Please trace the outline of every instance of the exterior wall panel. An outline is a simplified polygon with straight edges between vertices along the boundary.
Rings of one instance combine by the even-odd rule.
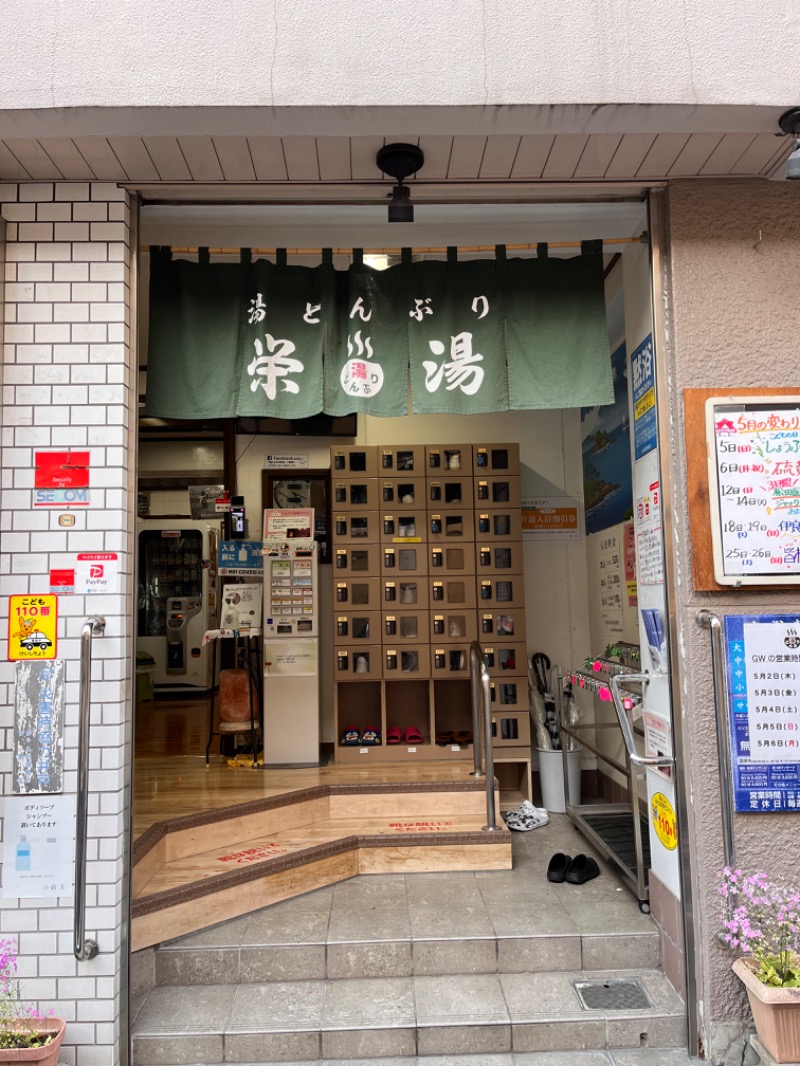
[[[73,900],[0,898],[0,935],[18,938],[23,993],[70,1022],[60,1060],[72,1066],[113,1066],[126,1061],[127,1034],[121,1006],[127,979],[123,956],[127,922],[126,869],[129,810],[131,656],[132,472],[134,464],[129,417],[136,398],[131,395],[130,278],[131,210],[127,194],[111,184],[40,184],[0,186],[0,215],[6,222],[5,323],[3,358],[0,590],[2,649],[0,668],[0,778],[4,795],[12,792],[15,665],[6,661],[8,595],[49,591],[49,569],[69,566],[77,550],[117,551],[121,561],[120,593],[112,596],[60,596],[58,656],[67,662],[64,792],[76,793],[80,634],[86,615],[101,612],[107,619],[106,635],[94,642],[90,756],[86,931],[100,944],[99,956],[81,964],[72,955]],[[34,456],[37,449],[89,448],[91,468],[90,508],[75,511],[75,526],[65,530],[58,525],[59,508],[33,508]]]

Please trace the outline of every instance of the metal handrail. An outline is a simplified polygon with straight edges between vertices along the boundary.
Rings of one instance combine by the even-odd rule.
[[[80,686],[80,710],[76,826],[75,859],[74,928],[73,953],[78,961],[88,961],[98,955],[99,947],[95,940],[85,938],[86,856],[87,849],[89,760],[92,636],[103,634],[106,624],[105,618],[98,615],[88,616],[81,632]]]
[[[634,734],[620,694],[619,687],[621,682],[630,683],[649,684],[650,678],[648,674],[621,674],[610,677],[609,682],[615,708],[630,762],[638,766],[653,767],[675,766],[675,760],[673,756],[643,756],[638,753],[635,746]]]
[[[491,700],[490,677],[486,666],[483,650],[477,641],[472,641],[470,648],[470,672],[471,684],[474,760],[473,776],[486,776],[486,792],[487,824],[481,828],[487,832],[501,831],[496,822],[492,727],[490,708]],[[480,753],[481,735],[481,726],[483,726],[483,761]],[[479,690],[482,698],[477,697]]]
[[[707,610],[700,610],[696,616],[696,622],[700,627],[709,629],[711,634],[711,645],[714,701],[717,735],[718,765],[720,781],[720,796],[723,827],[724,865],[733,869],[736,863],[730,783],[732,775],[731,766],[730,736],[728,730],[727,715],[728,695],[722,622],[717,615]]]

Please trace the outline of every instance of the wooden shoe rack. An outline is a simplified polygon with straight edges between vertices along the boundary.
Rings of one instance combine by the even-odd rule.
[[[471,758],[471,746],[450,742],[437,744],[437,738],[471,729],[469,647],[475,638],[481,643],[491,678],[492,707],[498,777],[508,774],[515,790],[530,799],[530,733],[527,684],[524,585],[521,527],[519,446],[513,444],[433,446],[350,446],[331,449],[336,760],[342,762],[404,761]],[[380,729],[381,746],[342,745],[343,733],[350,730]],[[423,743],[386,745],[388,728],[416,726],[423,735]]]

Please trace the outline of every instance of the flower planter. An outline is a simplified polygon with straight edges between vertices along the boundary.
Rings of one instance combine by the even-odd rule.
[[[732,968],[746,988],[757,1034],[764,1048],[770,1053],[777,1063],[800,1063],[800,988],[784,988],[764,985],[755,975],[756,961],[750,957],[744,957],[734,961]]]
[[[66,1028],[66,1021],[53,1018],[36,1026],[39,1032],[45,1034],[53,1033],[53,1040],[45,1046],[29,1048],[0,1048],[0,1063],[35,1063],[39,1066],[58,1066],[60,1047],[64,1037]]]

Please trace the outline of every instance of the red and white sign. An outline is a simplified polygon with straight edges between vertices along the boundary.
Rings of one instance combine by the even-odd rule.
[[[34,456],[35,462],[34,507],[58,506],[89,506],[89,473],[90,453],[86,451],[59,451],[57,452],[36,452]]]
[[[118,553],[104,553],[81,553],[77,555],[75,570],[75,593],[80,594],[105,593],[114,593],[118,592],[119,558]]]

